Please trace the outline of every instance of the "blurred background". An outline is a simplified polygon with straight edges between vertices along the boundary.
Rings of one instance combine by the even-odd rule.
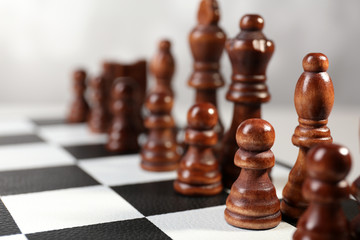
[[[149,59],[155,53],[158,41],[163,38],[169,38],[173,44],[173,53],[176,60],[176,73],[173,83],[177,90],[177,101],[189,105],[192,101],[193,91],[185,85],[192,69],[192,60],[187,38],[190,31],[196,24],[196,15],[199,1],[191,0],[66,0],[59,1],[50,0],[0,0],[0,7],[0,103],[63,103],[71,99],[70,77],[73,69],[80,66],[86,68],[92,76],[98,74],[102,60],[111,59],[125,61],[131,61],[141,57]],[[360,0],[316,0],[289,1],[275,0],[218,0],[221,13],[220,25],[229,37],[234,37],[239,31],[238,25],[240,17],[247,13],[258,13],[265,18],[264,34],[275,42],[276,49],[268,68],[268,84],[273,98],[269,104],[293,105],[293,92],[297,80],[302,71],[301,60],[309,52],[322,52],[328,56],[330,62],[329,73],[335,84],[336,104],[353,105],[357,106],[360,101],[360,82],[357,78],[360,52]],[[222,62],[222,71],[228,84],[231,75],[230,65],[227,55],[223,53]],[[224,101],[225,86],[219,96],[219,101]]]
[[[58,105],[66,107],[70,102],[72,94],[71,83],[71,72],[78,67],[84,67],[92,77],[100,72],[102,60],[134,61],[139,58],[149,59],[154,55],[159,39],[168,38],[172,43],[172,51],[176,61],[176,71],[173,81],[173,86],[176,91],[174,114],[179,117],[181,122],[185,122],[184,114],[194,101],[194,90],[189,88],[186,83],[192,70],[192,58],[188,43],[188,34],[196,24],[196,17],[199,1],[191,0],[9,0],[0,0],[0,106],[31,105]],[[218,0],[221,16],[220,25],[229,37],[234,37],[239,31],[239,20],[245,13],[259,13],[265,20],[264,34],[275,43],[275,52],[267,70],[268,84],[273,99],[263,108],[265,118],[273,124],[277,132],[277,142],[275,146],[279,156],[292,156],[287,161],[294,162],[297,152],[290,139],[297,122],[297,116],[293,107],[293,96],[296,83],[302,71],[302,59],[308,52],[322,52],[328,56],[330,64],[328,72],[332,78],[335,89],[335,107],[329,123],[335,139],[349,146],[358,162],[359,151],[358,147],[359,123],[360,82],[358,76],[360,49],[360,0],[316,0],[289,1],[277,0]],[[231,75],[230,63],[225,52],[222,57],[222,72],[227,83],[218,93],[219,107],[226,127],[230,124],[232,105],[224,99]],[[279,114],[272,113],[272,109],[278,109]],[[288,125],[292,128],[282,128],[283,123]],[[290,111],[281,113],[282,108]],[[356,163],[359,174],[360,164]],[[292,151],[288,155],[284,151]],[[353,114],[348,117],[349,112]]]

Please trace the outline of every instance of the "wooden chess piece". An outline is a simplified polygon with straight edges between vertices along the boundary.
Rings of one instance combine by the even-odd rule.
[[[188,127],[185,133],[185,142],[189,146],[182,158],[180,164],[177,174],[177,178],[174,183],[174,188],[176,192],[185,195],[205,195],[203,196],[216,195],[222,191],[221,175],[218,161],[213,152],[213,147],[217,142],[217,135],[213,128],[215,127],[218,120],[218,114],[214,105],[210,103],[198,103],[190,108],[187,115]]]
[[[134,119],[136,116],[136,112],[134,108],[134,104],[136,103],[138,95],[138,88],[136,82],[132,78],[128,77],[120,77],[115,80],[112,91],[112,101],[111,108],[113,116],[109,131],[108,141],[106,145],[107,150],[114,152],[125,153],[136,152],[139,150],[138,137],[139,133]]]
[[[332,82],[330,77],[326,71],[328,68],[328,59],[324,54],[318,53],[311,53],[305,56],[302,63],[304,70],[297,83],[294,98],[295,106],[298,116],[299,126],[296,127],[292,140],[293,144],[300,148],[296,162],[289,175],[289,179],[283,191],[283,200],[281,203],[281,210],[284,215],[291,219],[298,219],[306,209],[308,205],[302,194],[302,187],[306,173],[306,168],[305,157],[309,149],[313,146],[320,143],[331,143],[332,139],[329,128],[326,126],[328,117],[331,111],[334,101],[334,91]]]
[[[347,183],[344,179],[350,170],[351,164],[351,157],[348,149],[342,146],[335,144],[319,144],[310,150],[306,158],[306,170],[307,176],[303,185],[302,191],[304,196],[310,203],[307,209],[298,221],[297,228],[293,236],[293,240],[349,240],[350,236],[349,225],[341,205],[341,201],[349,197],[349,187]]]
[[[353,240],[357,240],[360,239],[360,212],[351,222],[351,232]],[[353,183],[351,187],[351,192],[357,201],[359,206],[360,207],[360,175]],[[360,209],[359,207],[359,211]]]
[[[218,25],[219,20],[220,18],[218,4],[216,0],[202,0],[199,7],[198,14],[198,24],[191,32],[189,36],[189,42],[194,60],[193,71],[188,81],[188,85],[196,90],[195,101],[196,103],[207,102],[211,103],[217,108],[217,89],[224,86],[224,80],[222,75],[220,72],[220,59],[223,52],[226,39],[226,35],[222,29]],[[214,152],[218,157],[220,154],[221,142],[224,132],[224,128],[220,117],[214,129],[218,137],[218,142],[214,148]]]
[[[106,92],[110,93],[113,85],[116,78],[121,77],[129,77],[133,79],[139,89],[136,103],[133,107],[136,113],[136,117],[134,120],[136,125],[136,129],[141,132],[144,132],[145,128],[143,124],[142,112],[146,93],[147,81],[147,64],[145,60],[140,60],[133,63],[126,64],[117,62],[113,62],[109,61],[103,62],[103,69],[102,74],[105,79],[106,84]],[[106,98],[105,101],[106,101],[107,111],[110,116],[108,125],[110,124],[112,115],[110,108],[111,102],[111,98]]]
[[[108,128],[109,115],[107,111],[106,100],[107,93],[106,90],[106,85],[105,78],[101,75],[90,80],[90,93],[91,105],[89,117],[88,121],[88,125],[91,131],[95,133],[103,133],[107,132]]]
[[[160,87],[165,88],[171,93],[172,97],[174,95],[173,90],[171,86],[172,77],[173,77],[175,69],[175,62],[173,57],[171,53],[171,42],[168,40],[163,40],[159,42],[158,51],[151,61],[150,69],[153,76],[155,77],[156,81],[156,86],[162,86]]]
[[[87,103],[85,98],[86,82],[86,73],[84,70],[80,69],[81,70],[76,70],[73,74],[73,79],[74,99],[71,105],[70,112],[68,116],[67,117],[67,121],[70,123],[75,123],[86,122],[88,115],[89,111],[89,107]]]
[[[234,165],[233,157],[238,148],[236,142],[235,137],[237,128],[242,121],[252,118],[261,118],[261,104],[270,101],[270,95],[265,83],[266,79],[266,69],[269,62],[274,51],[274,43],[266,38],[262,31],[264,25],[264,21],[262,17],[258,15],[244,15],[240,21],[240,26],[241,32],[233,39],[228,39],[226,43],[226,47],[232,66],[232,82],[226,95],[227,100],[234,102],[234,106],[233,117],[230,129],[225,134],[222,143],[222,150],[221,159],[224,187],[230,188],[233,183],[239,175],[240,169]]]
[[[150,112],[149,116],[145,118],[145,127],[149,130],[148,138],[145,144],[143,145],[141,153],[141,167],[146,170],[151,171],[169,171],[174,170],[178,167],[178,163],[180,156],[177,151],[176,135],[173,130],[175,125],[173,117],[171,116],[171,112],[173,105],[173,101],[172,94],[165,88],[158,87],[151,91],[146,100],[145,105]]]
[[[268,170],[274,166],[275,162],[274,153],[270,150],[274,143],[275,137],[275,132],[271,124],[264,120],[255,118],[243,121],[239,126],[236,133],[236,140],[239,147],[234,158],[235,165],[242,169],[238,178],[232,186],[231,190],[226,202],[225,216],[225,220],[230,224],[237,227],[249,229],[268,229],[276,226],[281,222],[280,202],[277,197],[275,188],[268,175]]]

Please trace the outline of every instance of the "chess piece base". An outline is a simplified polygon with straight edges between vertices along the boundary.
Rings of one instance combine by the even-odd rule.
[[[181,194],[191,196],[210,196],[215,195],[220,193],[223,189],[221,182],[221,181],[212,184],[202,185],[192,185],[185,183],[184,183],[177,180],[174,183],[174,187],[175,191]]]
[[[246,216],[237,214],[232,212],[227,209],[225,209],[225,220],[231,225],[241,228],[250,229],[261,230],[273,228],[277,226],[281,221],[281,212],[279,211],[274,214],[266,216]]]

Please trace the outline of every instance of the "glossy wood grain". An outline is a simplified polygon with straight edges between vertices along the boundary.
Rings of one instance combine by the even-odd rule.
[[[240,27],[241,31],[235,38],[226,40],[226,49],[230,59],[232,67],[232,81],[226,95],[226,99],[234,103],[234,109],[232,121],[230,128],[225,134],[222,143],[221,159],[224,184],[225,187],[229,188],[239,175],[240,169],[234,165],[233,160],[234,155],[238,147],[235,140],[236,130],[240,123],[249,118],[261,118],[261,104],[270,101],[270,96],[266,83],[266,69],[274,51],[274,43],[266,38],[262,31],[264,25],[264,21],[262,17],[258,15],[245,15],[240,21]]]
[[[319,144],[310,150],[306,159],[306,167],[307,176],[303,185],[302,192],[305,199],[310,203],[307,209],[298,221],[297,229],[293,236],[293,240],[350,240],[350,230],[349,225],[341,205],[341,200],[345,199],[349,197],[349,187],[345,179],[350,170],[351,164],[351,159],[349,150],[342,146],[335,144]]]
[[[248,119],[241,123],[237,129],[236,140],[239,148],[236,153],[234,159],[234,164],[242,169],[239,176],[232,186],[231,190],[226,202],[225,219],[231,225],[242,228],[251,229],[268,229],[276,226],[281,222],[280,202],[276,195],[276,191],[268,175],[268,171],[274,166],[275,162],[274,154],[270,150],[274,143],[275,137],[275,132],[271,124],[264,120],[260,119]]]
[[[283,200],[281,204],[281,210],[283,214],[292,219],[298,219],[305,210],[308,205],[302,194],[302,187],[306,173],[306,167],[305,158],[309,148],[320,143],[329,143],[333,141],[329,129],[326,125],[334,102],[334,88],[330,77],[326,71],[328,67],[328,59],[324,54],[318,53],[310,53],[304,57],[303,62],[304,71],[300,77],[296,85],[294,100],[299,122],[292,137],[292,141],[295,146],[299,147],[299,151],[297,159],[294,166],[290,172],[288,181],[283,191]]]
[[[181,159],[180,165],[177,174],[177,178],[174,184],[175,191],[184,195],[200,195],[207,196],[219,194],[222,190],[221,175],[218,161],[214,155],[213,148],[217,142],[217,133],[212,129],[216,126],[218,119],[218,114],[214,105],[207,103],[198,103],[190,108],[187,115],[188,126],[185,135],[185,143],[189,146],[186,152]]]

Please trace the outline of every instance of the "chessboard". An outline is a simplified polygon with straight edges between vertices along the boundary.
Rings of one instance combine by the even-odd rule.
[[[138,154],[120,155],[112,154],[105,150],[106,134],[91,134],[86,124],[68,124],[61,118],[22,118],[0,121],[0,239],[152,239],[290,239],[296,228],[296,223],[283,220],[276,228],[258,231],[241,229],[228,225],[224,219],[225,200],[228,194],[227,190],[213,197],[188,197],[177,194],[173,189],[173,181],[176,176],[175,172],[150,172],[140,169],[140,158]],[[277,195],[281,199],[282,189],[286,183],[290,167],[279,158],[272,171],[272,179],[277,191]],[[349,220],[356,215],[358,211],[355,201],[349,200],[343,204]]]

